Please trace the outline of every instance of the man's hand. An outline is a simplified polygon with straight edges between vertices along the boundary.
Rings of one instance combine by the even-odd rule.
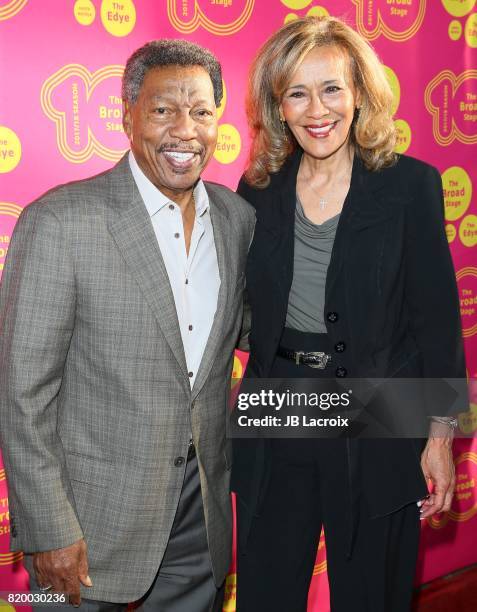
[[[439,512],[445,512],[450,510],[452,498],[455,486],[455,470],[452,452],[453,435],[433,437],[431,433],[421,457],[421,465],[426,481],[431,482],[432,486],[429,497],[422,502],[421,509],[421,519],[427,518]]]
[[[51,586],[54,591],[63,592],[69,595],[69,602],[75,606],[79,606],[81,602],[80,589],[80,583],[88,587],[93,586],[90,578],[88,572],[87,549],[85,541],[82,539],[67,547],[49,551],[35,553],[33,556],[33,562],[37,582],[40,587],[47,587]]]

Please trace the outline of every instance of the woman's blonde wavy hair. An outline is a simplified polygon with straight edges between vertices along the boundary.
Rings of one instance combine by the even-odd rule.
[[[278,172],[297,145],[291,131],[280,122],[279,105],[292,76],[309,51],[316,47],[338,46],[349,56],[354,85],[361,98],[361,108],[356,114],[351,129],[351,137],[355,150],[367,168],[373,171],[392,164],[396,158],[394,151],[396,136],[392,117],[393,95],[381,63],[369,43],[341,20],[333,17],[306,17],[292,21],[281,28],[264,43],[254,60],[250,69],[247,102],[247,116],[253,137],[248,168],[245,173],[246,182],[256,187],[265,188],[270,180],[270,174]]]

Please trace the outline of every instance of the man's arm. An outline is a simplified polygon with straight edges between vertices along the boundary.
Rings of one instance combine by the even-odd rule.
[[[239,340],[237,345],[237,349],[246,352],[250,352],[249,340],[249,336],[251,328],[251,311],[249,303],[247,297],[247,292],[245,288],[244,293],[243,313],[242,324]]]
[[[8,480],[9,502],[14,524],[11,541],[11,549],[35,552],[63,548],[83,538],[82,530],[77,518],[61,440],[57,434],[58,398],[75,318],[75,283],[72,263],[60,222],[47,205],[35,203],[23,212],[16,226],[7,257],[0,293],[0,442]]]
[[[237,349],[246,352],[250,352],[249,340],[249,336],[251,328],[251,311],[247,295],[247,290],[245,286],[244,292],[243,305],[243,314],[242,325],[239,340],[237,345]],[[253,198],[250,197],[251,193],[251,190],[242,177],[236,192],[252,206],[253,206]],[[256,220],[255,211],[252,207],[253,212],[250,216],[249,237],[250,235],[247,252],[249,250],[253,239]],[[247,194],[252,201],[247,200]]]

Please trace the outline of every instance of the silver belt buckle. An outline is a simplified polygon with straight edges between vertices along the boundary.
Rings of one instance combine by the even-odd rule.
[[[318,359],[316,363],[308,363],[305,365],[307,365],[312,368],[319,369],[325,369],[329,359],[329,357],[326,353],[322,352],[310,352],[306,354],[314,357]]]

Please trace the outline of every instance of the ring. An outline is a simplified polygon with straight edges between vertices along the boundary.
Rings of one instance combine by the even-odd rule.
[[[46,591],[47,591],[52,588],[53,585],[49,585],[44,587],[39,587],[39,590],[43,592]]]

